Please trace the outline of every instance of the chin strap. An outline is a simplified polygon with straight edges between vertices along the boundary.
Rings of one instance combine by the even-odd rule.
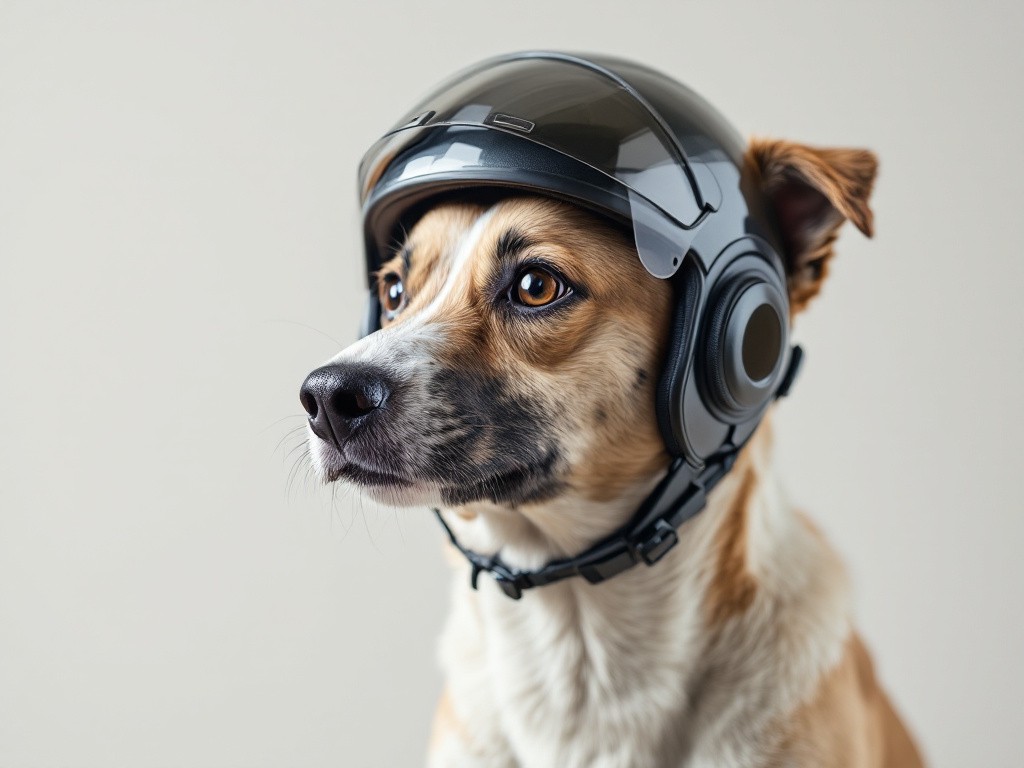
[[[700,474],[682,458],[675,458],[665,477],[644,501],[629,524],[574,557],[555,560],[535,570],[522,570],[510,567],[502,561],[500,554],[485,556],[467,549],[460,544],[438,510],[433,510],[452,543],[472,565],[471,584],[475,590],[480,572],[489,572],[507,596],[519,600],[524,590],[542,586],[576,576],[594,584],[607,580],[640,563],[653,565],[678,543],[677,529],[702,510],[706,502],[706,495],[734,464],[738,448],[710,458]]]
[[[507,596],[515,600],[520,599],[523,591],[578,576],[593,584],[607,580],[641,563],[651,567],[679,542],[678,529],[705,507],[707,495],[732,467],[742,446],[733,446],[708,458],[702,468],[695,468],[682,458],[674,458],[666,475],[645,499],[629,523],[576,556],[552,561],[538,569],[522,570],[506,565],[498,554],[487,556],[468,550],[461,545],[439,511],[433,510],[453,545],[471,563],[471,586],[476,589],[480,572],[488,572]],[[802,361],[802,350],[795,346],[788,369],[775,395],[780,398],[788,393]]]

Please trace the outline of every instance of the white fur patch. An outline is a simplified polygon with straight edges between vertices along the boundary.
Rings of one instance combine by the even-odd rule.
[[[718,528],[741,491],[738,478],[730,475],[712,492],[708,507],[680,530],[680,544],[653,568],[639,566],[595,587],[577,578],[526,592],[520,601],[509,601],[484,574],[477,593],[468,587],[468,566],[458,567],[453,610],[442,639],[441,656],[454,709],[475,744],[466,744],[451,734],[430,757],[431,768],[478,765],[610,768],[759,765],[781,717],[794,710],[812,691],[826,669],[837,662],[849,632],[847,588],[843,570],[827,545],[800,521],[775,484],[765,454],[756,460],[760,481],[748,507],[749,541],[748,562],[759,587],[752,607],[714,633],[704,610],[709,582],[716,569]],[[469,535],[495,529],[494,513],[483,510],[479,518],[466,522],[449,515],[454,528]],[[586,502],[581,502],[580,515],[587,515]]]
[[[331,358],[330,363],[347,362],[377,363],[385,362],[400,375],[409,373],[432,356],[433,352],[444,342],[443,328],[433,320],[447,298],[465,277],[465,268],[479,244],[481,237],[497,206],[493,206],[478,217],[460,240],[444,283],[436,295],[427,306],[398,325],[383,329],[359,340]],[[395,349],[401,346],[403,363],[395,370]]]

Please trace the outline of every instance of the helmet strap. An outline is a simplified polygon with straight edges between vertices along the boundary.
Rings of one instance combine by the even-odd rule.
[[[707,459],[701,467],[694,467],[679,456],[674,459],[664,477],[640,505],[629,523],[574,557],[555,560],[537,569],[525,570],[508,566],[499,555],[483,555],[463,547],[438,510],[433,510],[453,545],[471,564],[471,586],[476,589],[481,571],[489,573],[507,597],[519,600],[524,590],[543,586],[577,576],[592,584],[603,582],[641,563],[651,567],[667,554],[679,541],[678,529],[706,506],[707,495],[731,469],[742,446],[729,445]],[[802,352],[799,347],[794,347],[789,366],[775,397],[787,394],[800,366]]]

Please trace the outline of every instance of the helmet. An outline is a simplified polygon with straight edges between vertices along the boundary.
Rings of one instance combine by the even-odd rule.
[[[788,303],[779,237],[762,192],[743,163],[744,141],[722,116],[693,91],[656,71],[619,59],[552,52],[524,52],[486,60],[455,75],[414,107],[366,153],[359,168],[359,191],[365,235],[369,300],[363,335],[380,328],[380,310],[373,278],[401,226],[408,227],[439,197],[469,190],[482,195],[517,191],[559,198],[590,209],[631,228],[639,257],[650,275],[673,282],[675,297],[667,355],[658,385],[657,415],[668,452],[698,470],[714,455],[733,454],[750,436],[773,397],[788,387],[793,359],[788,344]]]

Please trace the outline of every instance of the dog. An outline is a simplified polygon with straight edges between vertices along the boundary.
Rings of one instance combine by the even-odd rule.
[[[670,463],[655,417],[655,384],[666,350],[672,287],[644,271],[628,232],[582,208],[545,197],[513,194],[483,203],[468,196],[438,202],[421,216],[377,273],[383,326],[331,360],[349,372],[345,391],[322,398],[303,392],[307,412],[334,408],[335,435],[310,427],[311,460],[322,480],[351,482],[372,498],[391,505],[436,507],[463,546],[526,569],[580,552],[625,524]],[[467,584],[468,563],[453,550],[453,606],[439,647],[446,680],[427,757],[430,767],[588,766],[593,767],[829,766],[861,768],[922,766],[922,758],[874,674],[868,653],[851,624],[848,580],[839,559],[813,524],[784,498],[772,466],[772,426],[769,412],[701,513],[679,529],[679,542],[656,566],[631,569],[597,586],[572,578],[510,600],[487,578],[476,591]],[[820,292],[840,227],[847,220],[868,237],[873,233],[870,197],[878,163],[870,151],[816,148],[778,140],[753,140],[744,161],[776,209],[786,248],[786,279],[792,317]]]

